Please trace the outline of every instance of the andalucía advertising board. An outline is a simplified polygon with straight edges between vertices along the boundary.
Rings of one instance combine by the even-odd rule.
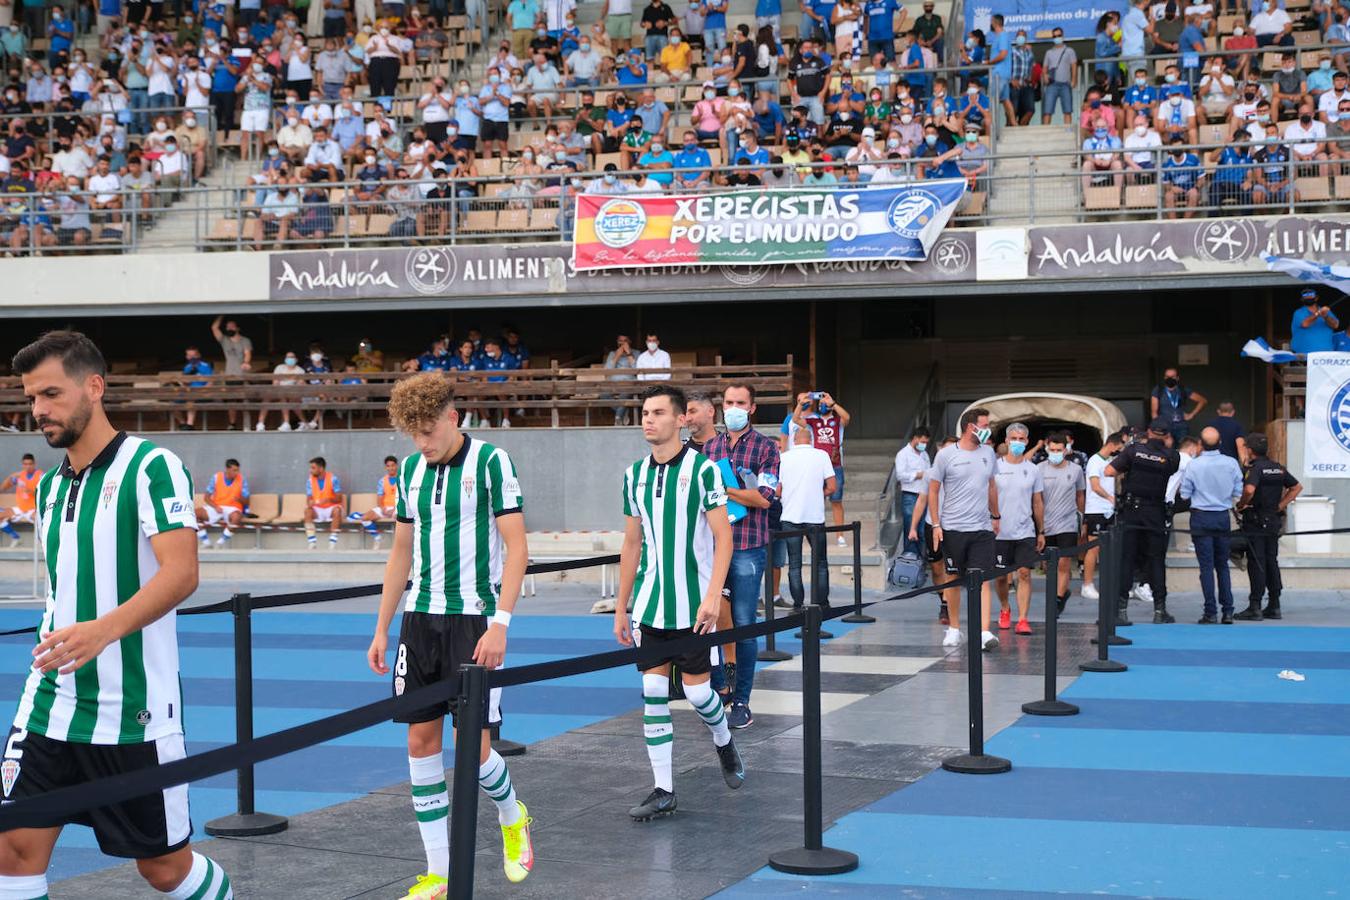
[[[870,187],[842,184],[821,189],[764,190],[760,189],[689,195],[579,195],[572,259],[576,270],[712,264],[725,266],[884,260],[923,261],[952,215],[966,187],[962,179]]]

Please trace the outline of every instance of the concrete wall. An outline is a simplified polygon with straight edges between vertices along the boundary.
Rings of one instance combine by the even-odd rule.
[[[623,528],[620,502],[622,469],[649,451],[639,429],[495,429],[476,433],[510,453],[519,471],[526,499],[527,521],[530,531],[615,530]],[[323,456],[349,493],[371,492],[382,470],[381,459],[391,454],[401,458],[414,450],[409,440],[391,431],[329,431],[284,433],[186,432],[149,434],[148,438],[178,454],[190,469],[196,485],[203,485],[228,457],[238,458],[254,493],[304,492],[308,458]],[[34,453],[43,469],[58,465],[64,456],[35,434],[0,434],[0,468],[3,475],[17,468],[23,452]]]

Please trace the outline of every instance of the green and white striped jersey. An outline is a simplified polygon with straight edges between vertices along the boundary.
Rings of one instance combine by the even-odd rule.
[[[700,453],[686,447],[664,465],[649,456],[635,463],[625,473],[623,489],[623,515],[641,518],[644,538],[633,591],[633,616],[639,623],[659,629],[685,629],[693,627],[698,608],[711,579],[714,545],[706,512],[727,503],[719,468]]]
[[[42,476],[37,491],[37,532],[44,545],[50,587],[39,635],[105,615],[135,595],[159,570],[149,538],[178,528],[196,529],[192,483],[188,471],[174,454],[147,441],[120,433],[83,472],[72,471],[68,459]],[[98,657],[70,675],[29,672],[14,725],[59,741],[106,745],[148,742],[183,731],[175,614],[170,614],[106,647]]]
[[[412,584],[405,605],[406,611],[440,614],[493,615],[501,587],[503,545],[496,521],[497,516],[522,512],[522,494],[514,465],[504,450],[465,435],[462,448],[445,464],[429,464],[420,453],[407,457],[400,466],[396,513],[399,521],[414,525]]]

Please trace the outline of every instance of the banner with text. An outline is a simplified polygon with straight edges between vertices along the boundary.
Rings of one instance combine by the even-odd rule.
[[[1304,455],[1304,473],[1306,477],[1327,478],[1350,478],[1350,352],[1316,352],[1308,355],[1306,423]]]
[[[1011,35],[1024,28],[1032,40],[1049,39],[1052,28],[1061,27],[1067,40],[1094,38],[1097,21],[1106,13],[1115,12],[1123,16],[1127,8],[1126,0],[1098,0],[1092,3],[1084,3],[1079,0],[976,0],[965,5],[966,33],[977,28],[989,36],[992,16],[1000,13],[1004,18],[1005,30]]]
[[[923,261],[955,210],[965,188],[965,180],[955,179],[880,187],[834,186],[825,189],[749,190],[697,195],[579,196],[573,249],[576,270],[710,264],[725,266],[881,260]]]

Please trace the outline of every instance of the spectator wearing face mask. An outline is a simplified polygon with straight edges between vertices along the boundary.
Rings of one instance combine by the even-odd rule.
[[[1184,148],[1185,139],[1178,137],[1171,139],[1172,146],[1161,163],[1161,174],[1163,186],[1163,205],[1168,211],[1165,217],[1175,220],[1179,215],[1177,210],[1183,210],[1180,217],[1189,218],[1195,217],[1201,194],[1205,187],[1205,171],[1198,156]]]
[[[1304,103],[1299,108],[1297,121],[1291,123],[1285,128],[1284,141],[1289,146],[1294,162],[1302,168],[1303,164],[1328,160],[1326,140],[1327,136],[1326,124],[1314,118],[1311,104]],[[1315,174],[1325,174],[1319,167]]]
[[[202,358],[200,350],[194,345],[190,345],[185,350],[185,363],[182,369],[183,374],[189,376],[208,376],[213,374],[213,368],[211,363]],[[173,413],[173,420],[183,430],[191,431],[195,429],[196,409],[189,405],[187,409]],[[197,389],[207,386],[210,382],[201,380],[193,380],[186,383],[190,389]]]
[[[1164,140],[1169,141],[1180,136],[1187,144],[1196,144],[1198,140],[1198,128],[1194,102],[1178,90],[1174,89],[1162,101],[1155,119],[1155,126]]]
[[[279,386],[293,386],[301,383],[301,377],[305,371],[299,364],[299,356],[293,351],[287,351],[282,362],[273,369],[273,384]],[[297,406],[284,406],[279,410],[281,419],[277,430],[288,432],[292,430],[291,417],[295,417],[297,430],[303,429],[305,421],[303,413]],[[270,414],[269,407],[263,407],[259,412],[258,420],[255,426],[255,431],[262,432],[267,430],[266,423]]]
[[[654,381],[669,380],[672,376],[667,372],[644,373],[643,370],[667,370],[671,368],[671,358],[668,352],[661,348],[658,335],[650,332],[646,337],[646,349],[638,355],[635,367],[639,372],[636,380],[643,381]]]
[[[605,164],[601,176],[592,180],[584,189],[584,193],[591,195],[616,195],[629,192],[627,184],[618,177],[618,166],[611,162]]]
[[[1276,0],[1266,0],[1263,6],[1251,17],[1249,25],[1259,47],[1276,45],[1281,46],[1294,46],[1293,29],[1292,21],[1288,13],[1277,5]]]
[[[236,92],[243,95],[243,110],[240,122],[240,129],[242,133],[241,159],[256,159],[261,157],[269,128],[273,79],[261,59],[254,57],[236,87]]]
[[[365,56],[366,72],[371,96],[377,98],[391,97],[395,94],[402,55],[397,41],[388,25],[382,25],[376,34],[372,35],[365,45]]]

